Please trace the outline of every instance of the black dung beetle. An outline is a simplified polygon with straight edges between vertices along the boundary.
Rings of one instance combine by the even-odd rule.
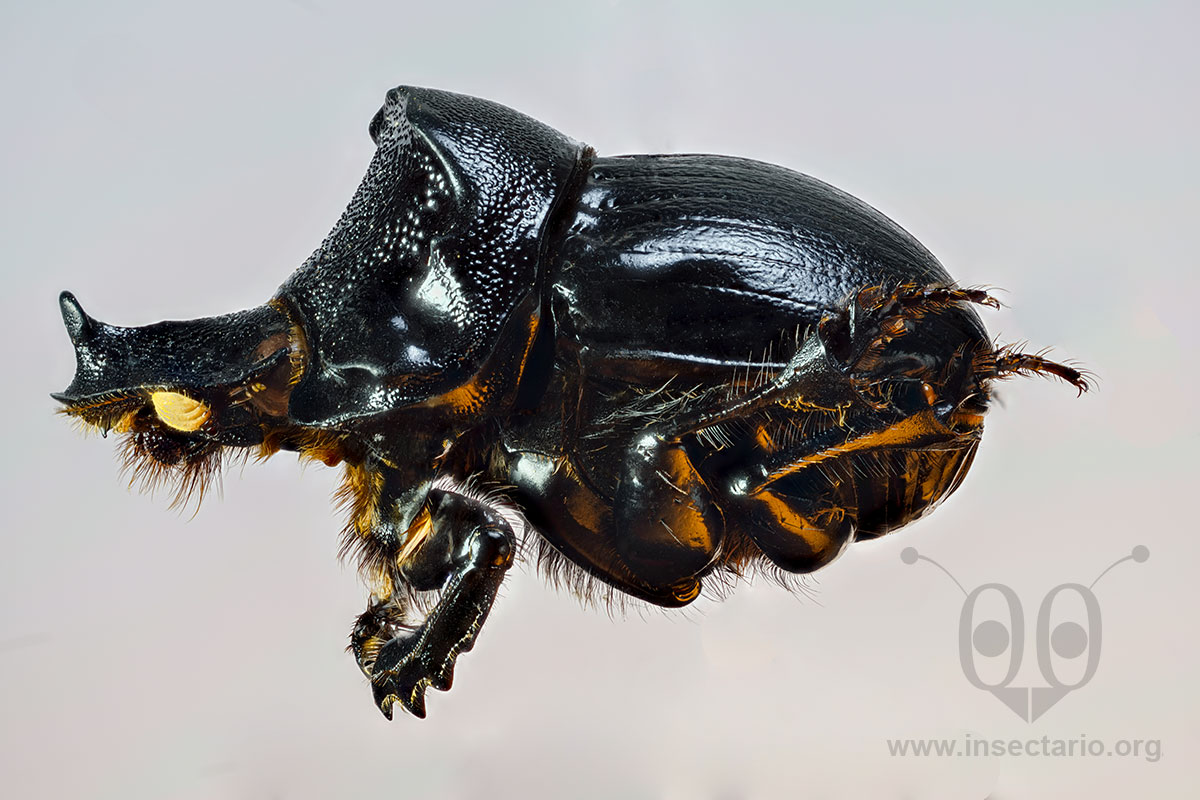
[[[806,573],[830,563],[851,541],[879,537],[924,515],[959,486],[973,460],[995,380],[1040,372],[1088,389],[1088,378],[1076,369],[992,343],[974,308],[997,304],[984,290],[959,288],[925,247],[877,210],[818,180],[766,163],[712,155],[596,156],[592,149],[497,103],[436,90],[402,87],[391,91],[369,127],[377,150],[361,186],[327,239],[265,305],[232,315],[124,329],[95,321],[68,292],[59,301],[78,360],[74,382],[55,398],[87,425],[124,434],[127,463],[144,480],[176,480],[181,499],[199,492],[232,448],[252,448],[262,457],[285,449],[346,470],[340,496],[349,509],[344,551],[357,555],[373,594],[352,632],[350,648],[389,719],[395,703],[423,718],[425,688],[449,689],[457,656],[472,647],[518,546],[512,519],[528,523],[528,546],[547,574],[580,590],[616,591],[659,606],[678,607],[746,572]]]

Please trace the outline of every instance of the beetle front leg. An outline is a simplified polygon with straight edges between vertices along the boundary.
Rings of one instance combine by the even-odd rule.
[[[393,600],[376,601],[357,622],[350,644],[365,674],[370,678],[376,704],[390,720],[396,702],[415,716],[425,718],[424,691],[428,686],[444,691],[451,687],[456,656],[472,648],[512,559],[516,543],[510,526],[497,512],[470,498],[449,491],[432,490],[426,507],[430,531],[410,554],[403,546],[397,558],[396,576],[417,591],[441,590],[441,598],[419,626],[407,629]],[[381,644],[382,638],[400,628],[401,632]]]

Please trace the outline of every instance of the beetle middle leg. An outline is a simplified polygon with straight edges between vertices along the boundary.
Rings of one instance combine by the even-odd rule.
[[[358,620],[351,637],[351,649],[364,673],[371,680],[375,702],[390,720],[395,702],[417,717],[425,717],[424,691],[429,686],[444,691],[451,687],[456,656],[471,649],[488,614],[502,580],[513,559],[515,543],[510,525],[497,513],[480,502],[453,492],[436,489],[430,491],[423,512],[409,529],[407,538],[398,541],[382,555],[386,572],[385,589]],[[402,586],[418,591],[442,590],[440,598],[419,626],[407,626]]]

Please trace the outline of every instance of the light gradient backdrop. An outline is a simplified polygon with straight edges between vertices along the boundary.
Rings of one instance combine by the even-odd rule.
[[[1198,699],[1197,382],[1198,66],[1194,3],[1003,2],[965,12],[952,2],[882,3],[477,3],[7,3],[0,12],[0,251],[3,360],[3,546],[0,550],[0,794],[9,797],[132,798],[474,798],[1194,797]],[[47,397],[70,381],[74,361],[54,299],[68,287],[97,318],[128,325],[222,313],[261,303],[319,243],[351,195],[373,152],[365,128],[389,87],[401,83],[439,87],[499,100],[594,145],[601,153],[717,151],[767,160],[826,179],[877,206],[927,244],[962,283],[1002,286],[1007,309],[983,315],[993,333],[1080,360],[1101,376],[1100,391],[1077,400],[1070,388],[1035,379],[1007,383],[970,477],[937,514],[894,537],[859,546],[818,576],[816,601],[749,584],[726,603],[614,620],[546,587],[530,570],[514,570],[475,651],[462,658],[451,694],[430,693],[430,719],[383,721],[343,644],[364,597],[353,568],[335,562],[340,521],[328,501],[338,473],[281,457],[232,475],[193,520],[124,489],[109,441],[81,439]],[[1152,551],[1146,564],[1123,563],[1095,587],[1103,610],[1103,652],[1096,677],[1031,725],[967,682],[958,663],[959,591],[931,565],[900,563],[907,545],[943,563],[967,588],[999,580],[1021,595],[1029,625],[1051,586],[1090,580],[1139,543]],[[888,737],[1160,739],[1162,758],[892,758]],[[1042,686],[1030,642],[1017,684]]]

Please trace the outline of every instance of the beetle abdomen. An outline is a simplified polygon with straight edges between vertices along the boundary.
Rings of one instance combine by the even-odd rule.
[[[977,449],[977,441],[959,449],[896,449],[854,457],[855,489],[858,503],[857,539],[869,539],[889,533],[925,515],[957,489],[970,467]]]

